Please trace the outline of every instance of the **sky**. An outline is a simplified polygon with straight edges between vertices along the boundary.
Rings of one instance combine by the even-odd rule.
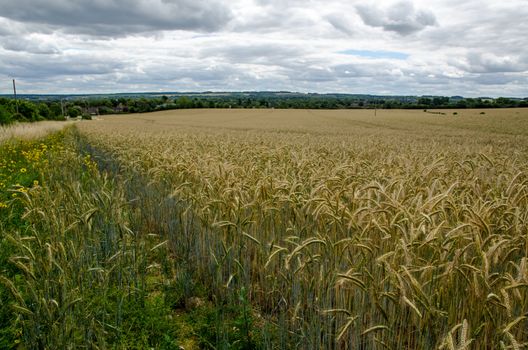
[[[310,0],[0,0],[0,94],[12,93],[12,79],[16,79],[18,93],[101,93],[179,91],[277,91],[359,93],[386,95],[501,96],[528,97],[528,0],[404,0],[400,1]]]

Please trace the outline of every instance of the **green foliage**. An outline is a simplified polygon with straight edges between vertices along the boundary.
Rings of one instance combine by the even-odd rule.
[[[116,113],[117,112],[113,109],[109,107],[105,106],[101,106],[100,108],[99,106],[99,112],[101,115],[110,114]]]
[[[264,348],[264,345],[261,332],[265,330],[270,335],[275,331],[269,326],[264,329],[257,327],[255,320],[254,312],[250,303],[247,298],[247,291],[243,288],[239,290],[237,299],[223,302],[218,301],[216,305],[207,303],[195,309],[189,310],[183,315],[180,323],[186,326],[181,328],[190,328],[192,331],[187,330],[187,336],[193,333],[200,348],[205,349],[225,349],[246,350]],[[185,334],[180,334],[180,338],[185,338]]]
[[[21,99],[20,98],[16,104],[14,99],[4,98],[0,98],[0,125],[8,124],[15,121],[24,122],[33,122],[43,120],[62,120],[62,113],[60,105],[56,102],[41,101],[37,102]],[[16,114],[17,104],[19,113]]]
[[[40,115],[39,114],[38,108],[34,103],[27,101],[23,100],[19,100],[18,103],[18,110],[20,115],[27,121],[36,121],[42,119]]]
[[[49,104],[50,114],[50,118],[54,120],[63,120],[65,119],[62,114],[62,108],[60,103],[58,102],[50,102]]]
[[[188,108],[192,108],[193,106],[192,102],[189,98],[185,96],[182,96],[178,98],[175,103],[177,109],[178,108],[184,108],[182,109]]]
[[[38,114],[42,119],[49,120],[53,119],[52,111],[48,105],[44,103],[40,103],[37,107],[37,110]]]
[[[172,320],[171,310],[165,304],[162,296],[156,295],[145,298],[144,303],[139,303],[135,300],[125,300],[121,305],[117,304],[109,304],[108,313],[114,313],[117,309],[121,308],[121,316],[123,320],[123,325],[118,332],[114,333],[114,337],[108,339],[109,343],[117,344],[121,347],[128,349],[145,349],[149,348],[162,349],[172,349],[177,348],[178,344],[177,337],[179,331],[176,324]]]
[[[16,267],[12,263],[12,257],[17,254],[17,249],[10,238],[10,233],[15,231],[24,232],[29,229],[28,223],[23,218],[25,208],[19,200],[31,193],[38,192],[42,181],[42,172],[46,164],[49,152],[57,147],[59,139],[55,137],[51,137],[38,141],[26,141],[14,142],[0,145],[0,272],[0,276],[11,281],[20,281],[21,276]],[[4,282],[0,284],[0,301],[2,305],[0,312],[0,348],[5,349],[15,348],[21,340],[22,332],[21,324],[10,306],[16,304],[16,299]]]
[[[239,309],[238,314],[233,323],[234,325],[233,329],[236,341],[232,344],[234,349],[247,350],[256,348],[256,336],[254,332],[252,307],[249,302],[246,289],[242,287],[239,293]]]
[[[82,109],[80,106],[76,106],[76,105],[68,108],[67,113],[70,118],[76,118],[82,115]]]
[[[20,330],[19,325],[16,321],[16,316],[9,307],[15,300],[13,296],[5,285],[0,282],[0,348],[5,349],[14,349],[17,345],[17,339],[20,338]],[[17,218],[10,217],[12,214],[4,208],[0,208],[0,275],[12,278],[17,275],[15,270],[10,266],[9,261],[10,256],[14,253],[12,245],[6,237],[5,232],[20,222]]]
[[[42,181],[41,173],[46,165],[46,159],[50,150],[55,149],[56,143],[55,138],[48,138],[40,141],[23,141],[0,144],[0,219],[2,216],[2,208],[6,206],[9,201],[19,197],[31,189],[39,186]]]
[[[0,105],[0,125],[6,125],[11,123],[12,119],[12,113],[9,112],[5,106]]]

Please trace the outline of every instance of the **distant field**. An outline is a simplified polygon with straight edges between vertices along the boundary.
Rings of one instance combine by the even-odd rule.
[[[331,135],[373,133],[381,133],[399,130],[401,134],[421,134],[430,132],[439,135],[453,135],[481,133],[519,135],[528,135],[528,127],[526,121],[528,117],[528,108],[519,109],[492,109],[428,110],[370,110],[261,110],[233,109],[223,110],[213,109],[175,110],[135,115],[121,115],[100,117],[107,123],[126,123],[123,128],[134,127],[142,123],[148,124],[150,132],[173,127],[192,127],[206,129],[221,129],[307,133]]]
[[[0,309],[0,344],[20,343],[26,348],[111,348],[258,349],[524,349],[528,344],[528,109],[472,110],[209,110],[197,109],[128,115],[113,115],[82,122],[43,141],[6,144],[0,158],[0,172],[6,192],[0,198],[1,267],[0,298],[13,308]]]

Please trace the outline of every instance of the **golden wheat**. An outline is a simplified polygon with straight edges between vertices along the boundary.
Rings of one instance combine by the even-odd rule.
[[[146,179],[143,185],[129,185],[130,198],[138,198],[137,214],[144,217],[145,227],[165,238],[172,255],[192,266],[192,275],[203,284],[210,284],[213,295],[228,296],[243,287],[249,291],[250,301],[269,322],[275,324],[304,348],[446,348],[451,349],[496,348],[505,343],[516,349],[528,341],[527,239],[528,221],[528,116],[527,110],[488,110],[484,116],[475,111],[460,111],[458,116],[432,116],[419,111],[380,111],[375,117],[371,111],[207,111],[180,111],[131,116],[109,116],[100,121],[79,125],[85,147],[108,171]]]

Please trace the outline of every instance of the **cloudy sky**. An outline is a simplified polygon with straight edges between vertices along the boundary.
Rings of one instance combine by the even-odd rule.
[[[275,90],[387,94],[489,96],[507,96],[528,97],[528,0],[405,0],[401,1],[309,0],[0,0],[0,94],[11,92],[11,79],[16,78],[19,93],[96,93],[152,91],[214,91]]]

